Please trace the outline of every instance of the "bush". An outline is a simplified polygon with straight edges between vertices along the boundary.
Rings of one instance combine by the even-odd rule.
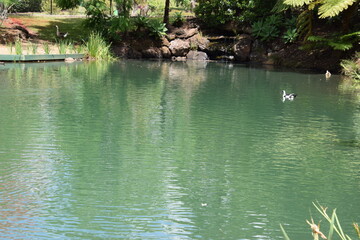
[[[279,37],[280,33],[280,28],[282,21],[282,17],[279,15],[271,15],[271,16],[265,19],[260,20],[252,24],[252,32],[254,36],[258,38],[262,41],[268,41],[273,39]]]
[[[340,64],[342,68],[342,73],[347,76],[351,77],[355,82],[360,83],[360,52],[356,52],[355,56],[350,60],[343,60]]]

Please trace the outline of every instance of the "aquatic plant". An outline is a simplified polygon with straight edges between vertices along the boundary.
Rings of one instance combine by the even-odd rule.
[[[36,54],[37,53],[38,45],[37,44],[33,44],[31,45],[32,49],[32,54]]]
[[[66,54],[67,49],[70,45],[71,47],[71,45],[70,41],[66,40],[61,40],[57,42],[58,50],[59,50],[59,54]]]
[[[318,240],[320,236],[323,239],[333,239],[334,233],[336,233],[341,240],[351,240],[353,239],[348,236],[350,235],[345,234],[341,226],[340,222],[336,213],[336,209],[333,209],[331,215],[328,215],[327,211],[327,207],[323,207],[318,203],[313,203],[313,204],[316,209],[329,224],[330,225],[329,230],[327,237],[320,229],[320,221],[317,225],[311,217],[311,221],[307,220],[305,221],[309,224],[312,231],[313,239]],[[290,240],[290,238],[281,224],[280,223],[280,227],[284,237],[286,240]],[[360,231],[359,227],[357,223],[353,223],[353,225],[355,229],[360,240]]]
[[[106,43],[106,42],[101,35],[101,34],[93,32],[94,33],[91,33],[87,42],[85,42],[85,46],[87,53],[87,54],[90,59],[107,60],[113,60],[115,59],[112,54],[110,50],[111,45]]]
[[[15,42],[15,53],[18,55],[22,55],[23,50],[22,49],[22,44],[20,40],[18,38]]]
[[[10,43],[7,43],[8,48],[9,47],[10,51],[11,55],[13,51],[13,47],[14,47],[12,42],[8,42]]]
[[[45,53],[46,54],[50,54],[50,47],[48,43],[46,41],[43,45],[43,49]]]
[[[342,60],[340,64],[342,68],[342,73],[347,76],[351,77],[356,83],[360,82],[360,52],[356,52],[355,56],[352,59],[348,60]]]

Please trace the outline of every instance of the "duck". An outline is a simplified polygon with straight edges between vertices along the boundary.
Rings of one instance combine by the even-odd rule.
[[[64,33],[59,31],[59,28],[56,24],[56,30],[57,28],[56,33],[57,37],[62,38],[66,38],[68,34],[68,32]]]
[[[297,95],[298,94],[292,93],[287,94],[285,90],[282,90],[283,97],[283,101],[288,100],[292,101],[293,100],[294,100]]]
[[[325,74],[325,76],[326,78],[330,78],[331,77],[331,73],[327,70]]]

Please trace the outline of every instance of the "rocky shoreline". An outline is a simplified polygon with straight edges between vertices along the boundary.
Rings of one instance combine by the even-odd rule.
[[[253,63],[271,65],[292,68],[300,68],[324,71],[329,70],[333,72],[340,72],[340,61],[352,55],[349,52],[337,51],[331,49],[303,50],[300,49],[300,43],[285,44],[280,38],[269,43],[262,43],[252,37],[250,33],[245,32],[237,35],[231,34],[216,34],[206,35],[200,26],[193,21],[189,21],[180,28],[171,28],[167,34],[159,40],[147,38],[138,38],[129,36],[120,43],[113,46],[113,50],[116,55],[123,58],[136,59],[170,59],[174,61],[199,60],[201,61],[212,60],[229,61],[243,63]]]

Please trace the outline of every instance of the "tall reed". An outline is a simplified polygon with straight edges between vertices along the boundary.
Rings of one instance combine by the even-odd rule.
[[[111,45],[106,43],[106,42],[99,33],[91,33],[87,42],[85,42],[85,45],[88,57],[91,59],[103,60],[107,60],[110,61],[115,59],[110,50]]]
[[[334,234],[336,233],[339,239],[344,240],[352,240],[352,239],[349,235],[345,234],[341,226],[340,222],[336,213],[336,209],[334,209],[330,216],[327,212],[327,208],[324,207],[317,203],[313,203],[313,204],[316,209],[329,224],[330,225],[329,230],[327,237],[320,229],[320,223],[316,225],[314,221],[311,217],[311,221],[305,220],[309,224],[312,231],[313,239],[315,240],[319,240],[319,238],[326,239],[330,240],[333,239]],[[357,234],[359,239],[360,239],[360,231],[359,227],[357,223],[353,223],[353,225]],[[290,239],[286,232],[281,224],[280,223],[280,227],[285,239],[290,240]]]
[[[31,48],[32,46],[32,54],[36,54],[37,53],[38,45],[36,44],[32,44]]]
[[[17,55],[21,55],[23,54],[22,45],[21,41],[18,39],[15,41],[15,52]]]
[[[50,47],[48,43],[46,42],[44,43],[43,44],[43,49],[45,53],[46,54],[50,54]]]
[[[68,47],[72,46],[71,45],[71,42],[67,40],[59,40],[61,41],[57,42],[58,50],[59,50],[59,54],[66,54]]]

